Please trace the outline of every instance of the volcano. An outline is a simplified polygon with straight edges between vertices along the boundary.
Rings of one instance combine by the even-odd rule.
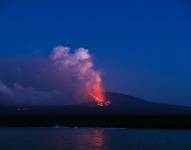
[[[114,112],[128,115],[145,116],[191,116],[191,107],[187,107],[183,106],[175,105],[168,104],[156,103],[149,101],[136,97],[118,93],[111,92],[107,92],[106,95],[107,99],[109,99],[111,103],[110,107],[107,109],[111,109]]]
[[[186,107],[175,105],[163,104],[150,102],[139,98],[123,94],[111,92],[106,92],[105,95],[107,99],[111,104],[107,106],[101,107],[93,103],[86,103],[78,105],[52,106],[31,106],[9,107],[8,108],[2,107],[0,110],[0,125],[5,126],[51,126],[58,125],[67,126],[100,127],[121,127],[144,128],[176,128],[186,129],[191,128],[191,107]]]

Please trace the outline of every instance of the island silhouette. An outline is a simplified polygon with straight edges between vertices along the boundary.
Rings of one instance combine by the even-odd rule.
[[[186,107],[182,106],[165,104],[155,103],[141,99],[136,97],[118,93],[112,92],[106,92],[106,98],[110,101],[110,105],[102,107],[90,102],[76,105],[49,106],[1,106],[0,113],[0,126],[15,126],[19,127],[28,126],[52,126],[83,127],[111,127],[134,128],[152,128],[175,129],[191,129],[191,107]]]

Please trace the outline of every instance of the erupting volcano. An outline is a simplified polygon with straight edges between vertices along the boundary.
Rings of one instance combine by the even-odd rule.
[[[53,61],[55,65],[58,65],[60,69],[63,69],[69,72],[70,72],[71,76],[75,78],[75,81],[78,86],[77,87],[77,93],[79,93],[84,96],[84,98],[93,100],[98,106],[107,106],[109,103],[106,99],[105,97],[101,74],[100,71],[95,70],[91,55],[89,53],[89,49],[79,48],[73,53],[70,53],[70,48],[62,46],[58,46],[56,47],[55,47],[50,57]]]
[[[93,88],[87,93],[91,94],[89,95],[93,97],[92,98],[96,101],[97,105],[102,106],[104,106],[106,103],[104,92],[103,86],[102,85],[101,78],[100,74],[96,75],[98,76],[99,80],[94,83],[94,85],[91,85],[90,88]]]
[[[106,100],[105,93],[102,83],[101,76],[99,72],[96,72],[96,77],[93,79],[95,79],[95,83],[92,85],[90,85],[88,89],[90,89],[90,91],[88,91],[89,94],[97,104],[99,106],[105,106],[109,105],[109,101]]]

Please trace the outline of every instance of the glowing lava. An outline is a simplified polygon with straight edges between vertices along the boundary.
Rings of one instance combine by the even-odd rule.
[[[93,95],[94,94],[90,93],[90,97],[91,95],[96,102],[98,106],[102,107],[110,105],[112,103],[110,101],[103,99],[105,98],[101,96],[101,97]]]
[[[106,100],[104,93],[104,90],[102,86],[100,85],[102,84],[98,84],[93,86],[94,88],[92,92],[90,92],[90,95],[96,103],[97,105],[102,107],[110,105],[110,101]]]
[[[90,92],[90,96],[92,96],[95,101],[96,101],[97,105],[102,107],[105,106],[105,100],[101,97],[96,96],[91,93]]]
[[[99,71],[95,71],[94,74],[90,80],[90,82],[88,82],[87,89],[87,91],[89,94],[93,99],[97,105],[103,107],[103,106],[107,106],[109,104],[106,99],[102,81],[101,75]]]

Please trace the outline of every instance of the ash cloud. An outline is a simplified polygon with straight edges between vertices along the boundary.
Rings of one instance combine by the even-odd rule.
[[[22,59],[0,60],[0,106],[3,105],[61,105],[81,103],[85,103],[89,101],[89,93],[97,94],[103,96],[103,88],[101,76],[100,72],[94,69],[94,65],[90,54],[89,53],[88,49],[80,48],[73,53],[70,52],[70,48],[62,46],[56,46],[53,50],[49,58],[42,59],[20,60]]]

